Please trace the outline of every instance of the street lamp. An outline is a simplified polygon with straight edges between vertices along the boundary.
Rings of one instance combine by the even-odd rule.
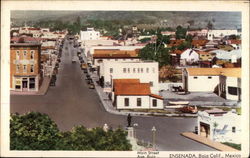
[[[152,142],[153,148],[154,150],[156,146],[155,141],[156,133],[156,129],[154,125],[152,128]]]
[[[136,140],[136,127],[139,125],[136,123],[133,124],[134,128],[134,137]]]

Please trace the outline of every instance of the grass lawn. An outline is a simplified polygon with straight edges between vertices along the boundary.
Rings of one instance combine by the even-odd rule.
[[[233,148],[238,149],[236,150],[241,150],[241,144],[237,144],[226,142],[222,142],[222,144],[224,144]]]

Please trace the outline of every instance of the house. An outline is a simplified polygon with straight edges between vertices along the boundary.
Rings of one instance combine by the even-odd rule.
[[[200,49],[204,48],[206,44],[208,41],[209,40],[192,40],[191,44],[193,48],[197,48]]]
[[[238,33],[236,29],[234,30],[208,30],[207,38],[208,40],[221,39],[226,36],[234,35],[238,35],[236,34]]]
[[[214,92],[218,94],[220,96],[226,99],[240,101],[241,99],[241,68],[185,68],[187,69],[183,69],[183,83],[184,89],[185,91],[194,92]]]
[[[41,70],[40,60],[41,50],[41,44],[31,43],[17,43],[13,44],[10,44],[10,88],[11,90],[20,91],[38,91],[39,89],[41,79],[42,81]]]
[[[234,110],[232,111],[227,112],[220,109],[214,109],[210,110],[200,111],[198,113],[197,125],[198,129],[198,135],[203,136],[217,142],[226,142],[238,144],[241,144],[241,139],[242,135],[241,130],[241,116],[237,114]]]
[[[218,42],[211,40],[207,42],[205,46],[205,48],[215,48],[219,45]]]
[[[102,81],[103,79],[104,87],[112,87],[113,83],[112,84],[113,79],[139,79],[143,83],[150,83],[150,88],[152,93],[157,94],[159,93],[159,86],[158,88],[159,81],[159,77],[158,62],[148,61],[138,61],[122,62],[118,62],[104,61],[100,66],[100,68],[99,77]]]
[[[185,34],[195,36],[200,36],[198,37],[203,36],[207,36],[208,30],[207,29],[203,29],[201,30],[197,30],[189,31],[191,30],[187,31],[187,33]]]
[[[100,37],[100,32],[99,31],[95,31],[94,28],[87,28],[87,30],[85,31],[80,31],[80,39],[83,40],[98,40]]]
[[[186,49],[185,52],[184,50],[180,56],[180,60],[181,60],[180,62],[182,66],[184,66],[188,64],[194,64],[198,62],[199,60],[199,54],[193,49]]]
[[[211,61],[215,55],[214,54],[214,53],[207,52],[203,51],[197,51],[197,52],[199,55],[200,61]]]
[[[118,109],[163,109],[163,99],[160,95],[152,94],[150,88],[150,84],[148,83],[140,83],[139,79],[114,79],[113,81],[114,85],[113,98],[113,105]]]

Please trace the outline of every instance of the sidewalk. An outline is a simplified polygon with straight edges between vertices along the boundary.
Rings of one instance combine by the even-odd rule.
[[[183,132],[185,133],[181,133],[181,135],[188,138],[198,142],[206,145],[213,148],[218,150],[221,151],[240,151],[238,150],[233,148],[226,145],[222,144],[218,142],[215,142],[211,140],[201,136],[193,133],[191,132]]]
[[[10,91],[10,94],[13,95],[45,95],[47,93],[49,86],[51,78],[52,77],[45,76],[43,79],[42,84],[39,89],[38,91],[33,91],[35,92],[29,91],[25,92],[21,91]]]

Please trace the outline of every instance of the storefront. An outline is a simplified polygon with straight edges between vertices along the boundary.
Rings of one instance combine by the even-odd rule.
[[[14,75],[13,79],[14,83],[12,84],[14,85],[13,88],[14,90],[19,91],[38,91],[38,76],[29,76],[15,77]]]

